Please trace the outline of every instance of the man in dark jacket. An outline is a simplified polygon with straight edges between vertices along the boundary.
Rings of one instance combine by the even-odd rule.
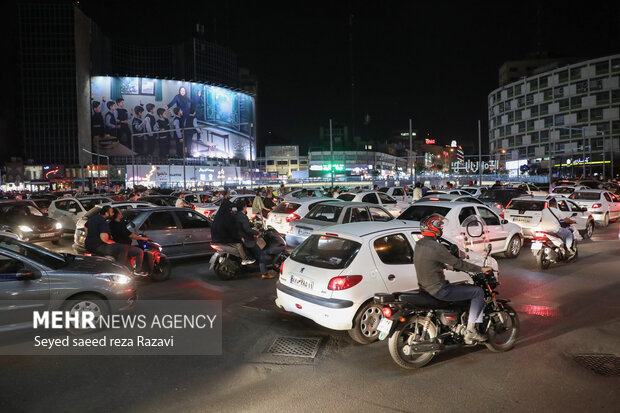
[[[235,217],[236,226],[237,224],[238,237],[246,248],[251,251],[254,256],[259,262],[259,268],[263,279],[269,279],[274,278],[274,275],[267,272],[266,263],[266,257],[264,252],[256,243],[255,239],[259,234],[259,232],[253,229],[247,216],[247,203],[241,198],[236,204],[237,210]]]
[[[420,288],[432,296],[443,301],[460,301],[471,300],[467,329],[464,339],[467,344],[486,341],[487,337],[476,329],[476,323],[481,323],[484,307],[484,293],[481,288],[470,284],[451,285],[445,278],[444,267],[449,266],[457,270],[475,273],[492,271],[492,267],[480,267],[455,257],[437,240],[442,236],[443,222],[443,217],[436,214],[422,220],[420,224],[421,233],[424,237],[417,242],[414,253],[414,264]]]

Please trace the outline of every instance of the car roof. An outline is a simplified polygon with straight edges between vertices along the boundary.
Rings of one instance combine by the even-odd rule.
[[[155,207],[138,208],[130,210],[133,212],[134,211],[140,213],[144,212],[159,211],[177,211],[181,210],[186,211],[193,211],[192,209],[183,207],[165,206],[153,206]]]
[[[295,198],[289,199],[282,201],[285,203],[299,203],[303,204],[306,203],[319,202],[322,200],[328,200],[338,202],[344,202],[341,200],[339,200],[335,198],[325,197],[308,197],[306,198]]]
[[[433,199],[437,199],[440,201],[450,201],[450,202],[460,198],[471,198],[474,196],[471,194],[466,195],[460,194],[445,194],[441,193],[443,194],[435,194],[427,195],[421,198],[418,202],[423,201],[430,201],[432,197]],[[434,203],[439,201],[433,201]]]
[[[341,206],[346,207],[377,207],[382,208],[382,206],[378,204],[371,203],[365,202],[354,202],[356,201],[349,202],[341,200],[333,199],[335,200],[324,202],[323,205],[330,205],[332,204]]]
[[[317,231],[317,232],[325,234],[336,234],[339,236],[343,235],[356,238],[360,238],[371,235],[394,230],[411,231],[419,230],[419,225],[412,223],[414,221],[407,221],[395,219],[387,222],[363,222],[342,224],[330,226]]]
[[[449,201],[434,201],[422,200],[423,199],[419,200],[410,206],[418,206],[423,205],[421,206],[427,205],[444,207],[449,208],[455,208],[456,206],[467,205],[472,206],[476,205],[477,206],[481,206],[481,204],[464,202],[460,203],[456,203]]]
[[[579,189],[574,192],[579,192],[596,193],[609,192],[608,190],[604,189]]]

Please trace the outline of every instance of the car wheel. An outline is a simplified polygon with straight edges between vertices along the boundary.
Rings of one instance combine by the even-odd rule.
[[[602,226],[606,227],[608,226],[610,221],[609,214],[610,213],[606,213],[604,217],[604,219],[602,225]]]
[[[371,301],[370,301],[363,305],[357,313],[353,321],[353,328],[347,331],[351,338],[355,341],[361,344],[370,344],[378,339],[378,333],[377,328],[382,317],[382,306]]]
[[[521,237],[517,234],[513,235],[509,242],[508,247],[505,253],[504,253],[507,258],[516,258],[519,254],[523,243]]]
[[[63,304],[63,311],[69,312],[72,315],[85,311],[89,311],[93,313],[95,317],[94,320],[95,325],[98,325],[100,318],[104,318],[108,316],[109,312],[108,306],[104,299],[94,294],[84,293],[86,294],[80,294],[69,299]],[[71,327],[67,327],[65,331],[75,335],[87,334],[98,330],[101,328],[90,329],[86,329]]]
[[[585,239],[589,239],[592,237],[594,230],[594,224],[593,220],[589,220],[586,225],[586,229],[583,231],[582,232],[582,237]]]

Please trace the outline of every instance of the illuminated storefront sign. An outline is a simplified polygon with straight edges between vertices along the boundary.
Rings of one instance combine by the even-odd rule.
[[[480,171],[480,167],[482,167],[482,171],[487,170],[493,170],[498,169],[499,165],[499,160],[491,160],[489,161],[482,161],[480,164],[478,161],[472,162],[473,161],[459,162],[452,162],[452,168],[455,172],[462,171],[469,173],[477,173]]]
[[[436,142],[436,140],[434,139],[426,139],[425,142],[425,144],[435,144]]]

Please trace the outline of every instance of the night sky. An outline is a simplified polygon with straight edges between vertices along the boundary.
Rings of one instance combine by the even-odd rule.
[[[370,140],[383,141],[399,129],[408,130],[408,118],[413,118],[414,128],[443,142],[456,139],[462,142],[477,142],[477,119],[483,120],[483,138],[486,134],[488,93],[498,87],[498,69],[504,61],[522,59],[530,52],[543,51],[560,56],[596,57],[620,52],[620,2],[589,2],[573,6],[568,2],[463,2],[449,6],[441,3],[413,1],[250,2],[221,0],[217,1],[170,2],[82,1],[81,8],[98,23],[106,34],[142,44],[179,41],[191,35],[195,21],[204,24],[208,39],[231,48],[237,53],[240,66],[247,67],[257,76],[259,83],[258,119],[259,141],[272,143],[289,142],[303,145],[318,137],[319,126],[327,125],[329,117],[340,123],[351,124],[351,68],[349,56],[349,20],[353,14],[353,70],[355,82],[355,100],[356,134]],[[363,124],[367,114],[371,123]]]

